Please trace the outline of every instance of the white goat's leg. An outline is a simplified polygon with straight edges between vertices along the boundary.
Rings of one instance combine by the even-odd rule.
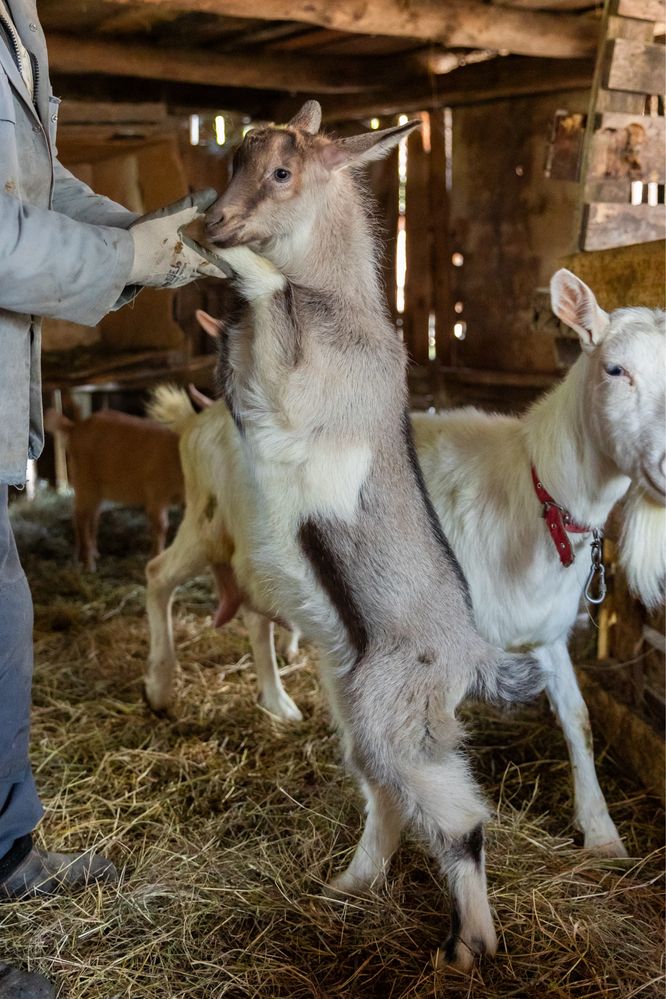
[[[552,708],[557,717],[566,741],[573,773],[575,822],[584,834],[584,844],[586,848],[607,856],[624,857],[627,853],[608,811],[607,805],[596,776],[592,735],[588,711],[579,688],[573,665],[565,642],[558,642],[551,645],[541,647],[535,651],[545,668],[549,677],[546,688]]]
[[[274,644],[274,624],[269,618],[243,605],[242,610],[243,619],[249,634],[255,666],[259,691],[259,704],[264,708],[282,720],[293,721],[302,721],[302,714],[296,705],[285,691],[279,673]]]
[[[363,833],[349,866],[332,880],[327,889],[327,894],[334,898],[337,894],[349,895],[364,892],[375,883],[383,881],[386,875],[389,863],[399,844],[401,833],[405,823],[404,818],[387,789],[368,784],[364,779],[361,783],[361,788],[366,798],[366,820]]]
[[[281,628],[280,640],[278,646],[281,653],[290,665],[297,659],[299,652],[299,643],[301,636],[300,630],[294,624],[291,629]]]
[[[166,710],[171,704],[173,699],[174,676],[177,664],[173,634],[172,611],[172,598],[176,587],[202,571],[206,565],[206,555],[196,542],[196,532],[186,529],[186,521],[183,521],[173,544],[167,549],[149,562],[146,568],[147,585],[146,604],[150,633],[150,652],[144,682],[146,697],[149,704],[156,711]]]

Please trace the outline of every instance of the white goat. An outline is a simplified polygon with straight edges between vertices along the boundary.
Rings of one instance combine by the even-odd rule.
[[[251,523],[253,494],[248,478],[250,474],[240,444],[239,434],[224,402],[215,402],[196,415],[184,391],[164,384],[157,389],[150,407],[150,415],[180,434],[180,452],[185,488],[185,512],[172,546],[148,564],[147,609],[151,639],[149,663],[145,679],[146,698],[155,711],[167,710],[172,703],[176,662],[171,609],[173,593],[178,586],[210,567],[214,574],[220,601],[215,618],[215,626],[221,626],[240,609],[252,644],[261,706],[283,720],[298,721],[303,716],[283,687],[279,676],[273,638],[274,622],[247,605],[230,566],[236,547],[235,539],[246,534]],[[287,655],[292,655],[299,639],[296,632]]]
[[[567,649],[567,641],[589,570],[589,532],[571,536],[576,560],[568,569],[561,564],[541,513],[529,470],[533,464],[547,490],[580,524],[602,526],[615,502],[628,491],[620,556],[632,586],[649,606],[659,601],[665,573],[666,515],[663,508],[664,390],[664,313],[645,309],[620,309],[609,317],[599,309],[590,289],[564,269],[552,279],[552,300],[557,315],[579,331],[584,352],[564,380],[521,418],[490,415],[468,408],[433,416],[415,413],[413,421],[417,449],[430,495],[469,582],[478,625],[486,638],[507,648],[530,645],[549,668],[548,694],[568,744],[574,776],[575,816],[588,848],[614,856],[625,853],[597,781],[588,715]],[[240,522],[230,505],[237,493],[231,481],[236,469],[237,434],[224,404],[214,403],[214,415],[195,417],[185,393],[160,389],[153,414],[184,434],[180,448],[188,497],[183,531],[189,540],[161,558],[175,565],[181,552],[195,551],[200,562],[223,563]],[[262,704],[282,718],[298,718],[298,711],[281,687],[270,639],[271,623],[255,614],[249,620]],[[202,521],[195,514],[213,493],[212,480],[223,476],[216,515],[204,529],[207,556],[201,557]],[[160,708],[171,700],[171,679],[150,671],[147,680],[149,701]],[[152,662],[160,662],[164,619],[153,614]],[[191,575],[186,563],[169,581],[173,587]],[[201,326],[214,335],[217,321],[199,312]],[[171,638],[170,659],[175,663]]]
[[[629,491],[620,556],[632,587],[648,606],[660,602],[666,571],[666,477],[666,312],[630,307],[606,314],[598,305],[591,289],[564,268],[550,282],[554,313],[579,333],[582,353],[563,381],[520,418],[489,415],[470,408],[434,415],[414,414],[413,425],[417,450],[431,498],[469,583],[478,627],[486,639],[505,648],[532,648],[548,673],[547,694],[565,735],[573,771],[576,822],[584,834],[585,847],[613,856],[626,855],[596,777],[588,714],[566,645],[590,568],[590,531],[569,535],[575,562],[567,568],[561,563],[532,480],[532,466],[548,494],[580,525],[602,528],[614,504]]]

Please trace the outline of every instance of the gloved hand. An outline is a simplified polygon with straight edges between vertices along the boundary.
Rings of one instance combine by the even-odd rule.
[[[213,253],[189,237],[183,235],[183,229],[195,219],[202,216],[206,210],[217,199],[217,193],[211,188],[187,196],[174,203],[143,216],[133,222],[129,229],[134,243],[134,260],[127,284],[157,287],[177,287],[187,284],[199,276],[224,277],[230,274],[228,266]]]

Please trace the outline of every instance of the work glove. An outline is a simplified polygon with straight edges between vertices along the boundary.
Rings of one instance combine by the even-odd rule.
[[[217,198],[217,193],[211,188],[187,196],[172,204],[142,216],[133,222],[129,229],[134,245],[134,260],[127,284],[156,287],[177,287],[187,284],[200,276],[221,278],[229,275],[229,268],[221,259],[191,238],[183,234],[183,230],[194,220],[201,217]]]

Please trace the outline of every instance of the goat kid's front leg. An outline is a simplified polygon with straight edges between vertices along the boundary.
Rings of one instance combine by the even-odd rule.
[[[581,693],[566,643],[562,641],[534,650],[548,674],[547,691],[551,706],[557,717],[567,744],[573,774],[575,822],[584,834],[584,847],[603,856],[616,857],[626,857],[627,853],[610,814],[596,775],[592,735],[588,711]]]
[[[302,713],[284,689],[279,673],[274,644],[274,624],[270,619],[246,606],[242,606],[243,619],[248,631],[255,665],[259,690],[259,705],[281,720],[290,721],[302,721]]]

